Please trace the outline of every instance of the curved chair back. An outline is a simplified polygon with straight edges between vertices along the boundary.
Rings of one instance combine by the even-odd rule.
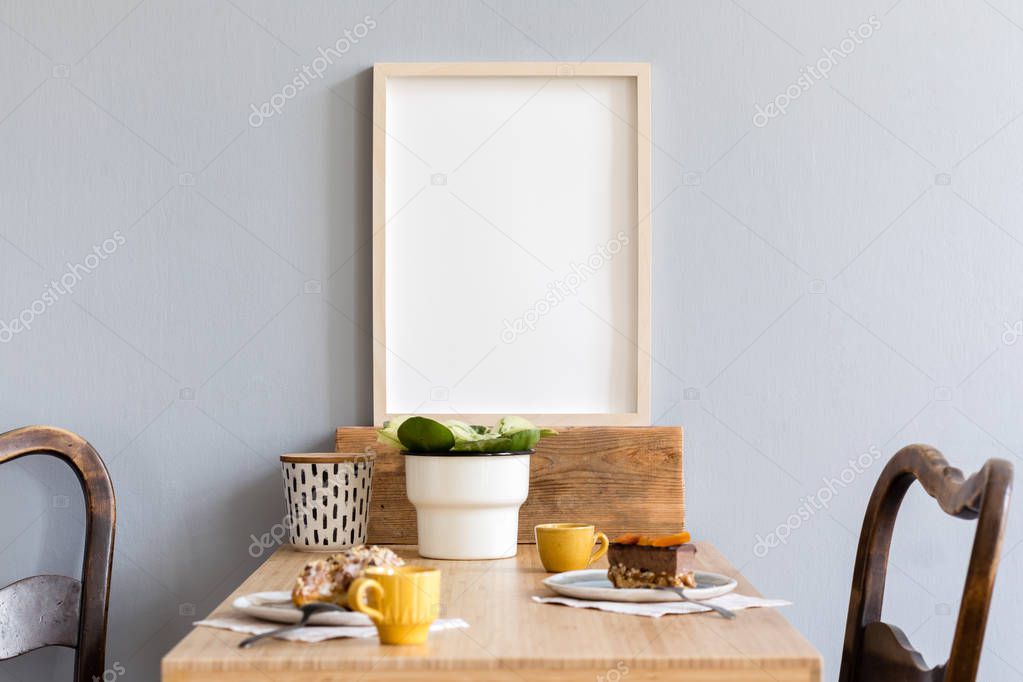
[[[51,455],[65,461],[76,473],[84,494],[86,515],[85,548],[81,580],[63,576],[45,575],[26,578],[0,589],[0,661],[43,647],[60,646],[75,648],[75,681],[80,682],[103,679],[105,664],[105,649],[108,603],[115,523],[115,500],[111,481],[102,459],[88,442],[71,432],[49,426],[31,426],[0,434],[0,464],[33,454]]]
[[[965,480],[961,471],[949,465],[940,452],[926,445],[910,445],[897,452],[883,470],[871,496],[863,523],[854,572],[839,682],[873,682],[877,680],[899,680],[905,682],[972,682],[976,677],[1007,515],[1013,470],[1009,462],[999,459],[989,459],[980,470]],[[890,546],[896,517],[905,494],[914,481],[919,481],[925,491],[936,500],[944,512],[958,518],[978,521],[951,651],[947,662],[928,669],[922,657],[910,644],[905,634],[898,627],[880,622]]]

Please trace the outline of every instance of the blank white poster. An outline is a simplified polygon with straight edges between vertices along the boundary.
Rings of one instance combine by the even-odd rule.
[[[387,413],[490,414],[579,414],[628,413],[637,411],[637,198],[636,81],[626,77],[391,77],[386,86],[385,244],[386,408]]]

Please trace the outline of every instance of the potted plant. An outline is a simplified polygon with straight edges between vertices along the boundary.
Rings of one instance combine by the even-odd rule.
[[[530,455],[541,437],[557,433],[549,429],[540,429],[521,417],[505,417],[492,427],[470,425],[454,419],[443,423],[426,417],[409,416],[389,420],[378,433],[380,442],[400,449],[405,457],[406,493],[417,511],[419,553],[422,557],[441,559],[493,559],[515,556],[517,549],[518,511],[528,494]]]

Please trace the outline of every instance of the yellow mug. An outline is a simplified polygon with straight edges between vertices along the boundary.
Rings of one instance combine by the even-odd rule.
[[[585,569],[607,552],[609,542],[607,536],[602,532],[596,532],[594,525],[573,523],[538,524],[535,528],[535,538],[542,564],[548,572],[560,572]],[[599,547],[594,551],[594,542],[599,542]]]
[[[433,568],[414,566],[396,567],[370,567],[350,586],[347,597],[350,608],[368,615],[375,625],[381,642],[385,644],[421,644],[426,641],[430,625],[438,618],[440,605],[440,570]],[[368,594],[372,594],[376,607],[370,605],[367,600]]]

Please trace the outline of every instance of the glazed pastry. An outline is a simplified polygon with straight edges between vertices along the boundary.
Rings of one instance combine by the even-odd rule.
[[[307,563],[296,580],[292,593],[292,601],[297,607],[314,602],[327,602],[347,607],[347,594],[349,586],[360,576],[367,567],[388,566],[402,566],[405,562],[391,550],[385,547],[360,545],[323,559],[317,559]]]
[[[633,533],[623,535],[612,540],[607,554],[609,563],[608,578],[616,588],[696,587],[694,571],[696,547],[689,542],[691,538],[688,532],[684,531],[678,534],[655,537],[643,536]]]

